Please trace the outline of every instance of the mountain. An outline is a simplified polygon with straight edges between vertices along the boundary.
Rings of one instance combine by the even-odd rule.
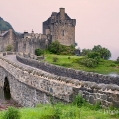
[[[9,25],[11,24],[3,20],[4,19],[0,17],[0,32],[1,30],[5,30],[5,31],[11,28],[13,29],[11,25]]]

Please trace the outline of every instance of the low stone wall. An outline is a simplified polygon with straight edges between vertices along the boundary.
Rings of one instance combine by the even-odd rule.
[[[29,53],[24,53],[26,52],[22,53],[18,52],[17,55],[22,56],[26,58],[28,58],[38,60],[43,60],[44,58],[44,56],[37,56],[33,54]]]
[[[12,55],[16,55],[16,52],[12,52],[8,51],[9,52],[0,52],[0,56]]]
[[[78,94],[82,95],[89,103],[93,104],[100,101],[102,106],[106,106],[113,105],[117,107],[119,107],[119,86],[114,84],[106,84],[98,83],[87,81],[81,81],[74,79],[66,77],[59,76],[45,72],[41,70],[35,69],[31,67],[30,68],[26,66],[24,67],[14,63],[8,60],[4,59],[4,57],[0,57],[0,86],[3,87],[4,85],[4,81],[5,77],[7,77],[10,83],[10,91],[13,98],[16,101],[20,104],[24,106],[33,106],[38,103],[50,103],[50,95],[54,97],[54,101],[55,100],[66,102],[71,102],[73,97],[74,96]]]
[[[89,81],[98,83],[111,84],[115,84],[119,85],[119,77],[116,77],[108,76],[96,73],[91,72],[87,72],[78,70],[70,69],[71,68],[66,68],[59,66],[54,65],[44,62],[42,62],[31,59],[24,58],[23,55],[17,55],[16,57],[18,61],[19,61],[25,64],[32,66],[50,73],[53,74],[60,76],[68,77],[73,79],[77,79],[81,81]]]

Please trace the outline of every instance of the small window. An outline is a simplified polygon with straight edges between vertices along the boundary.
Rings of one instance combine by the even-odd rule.
[[[62,32],[62,36],[64,36],[64,29]]]

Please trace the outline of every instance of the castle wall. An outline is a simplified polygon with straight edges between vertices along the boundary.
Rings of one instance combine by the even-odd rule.
[[[4,51],[3,38],[4,37],[0,37],[0,52]]]
[[[75,43],[75,27],[71,25],[73,24],[65,24],[65,22],[63,23],[64,22],[57,24],[59,25],[54,25],[54,30],[52,38],[52,41],[58,40],[61,44],[68,46],[76,44]]]
[[[75,19],[71,19],[65,12],[65,9],[64,8],[60,8],[60,12],[58,13],[53,12],[50,18],[48,18],[48,20],[44,22],[43,23],[43,33],[47,34],[46,33],[48,28],[50,31],[50,35],[52,35],[52,41],[58,40],[61,44],[68,46],[76,44],[75,43],[75,29],[76,21]]]
[[[46,43],[45,45],[47,37],[48,36],[41,34],[37,35],[39,34],[34,34],[33,38],[32,36],[25,37],[27,38],[22,38],[22,39],[18,41],[18,52],[25,52],[34,54],[35,50],[35,49],[40,48],[41,49],[45,49],[46,47]]]
[[[0,33],[0,50],[1,52],[5,51],[7,46],[10,45],[12,46],[12,51],[21,52],[26,52],[34,54],[35,49],[39,48],[43,49],[47,48],[49,44],[53,41],[58,40],[61,44],[69,46],[75,44],[75,29],[76,21],[75,19],[71,19],[65,12],[65,10],[64,8],[60,8],[60,12],[59,13],[53,12],[51,16],[47,21],[43,22],[43,34],[35,34],[33,30],[32,33],[23,32],[25,33],[23,34],[21,34],[17,33],[11,29],[10,28],[7,32],[6,30],[4,35],[1,35]]]
[[[4,35],[0,37],[0,52],[6,51],[6,47],[9,45],[13,46],[12,47],[12,51],[17,51],[17,43],[16,45],[17,41],[16,43],[17,39],[19,39],[19,37],[14,33],[12,29],[8,29],[10,30],[6,31],[6,35],[5,33]]]

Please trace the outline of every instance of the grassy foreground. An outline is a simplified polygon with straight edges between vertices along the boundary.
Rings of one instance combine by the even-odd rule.
[[[61,66],[65,66],[64,67],[76,69],[90,72],[94,72],[104,74],[115,73],[119,74],[119,64],[116,64],[115,61],[109,60],[103,60],[102,58],[97,67],[93,68],[89,68],[85,66],[75,62],[75,60],[82,58],[81,56],[73,56],[59,55],[49,54],[45,54],[45,61],[47,61],[49,63]],[[58,60],[55,62],[53,62],[53,58],[56,57],[57,57]]]
[[[70,104],[66,105],[62,104],[58,104],[52,105],[47,104],[45,105],[38,105],[37,107],[33,108],[23,108],[19,109],[19,110],[21,117],[20,119],[119,119],[119,115],[113,115],[112,117],[111,112],[112,111],[105,111],[104,109],[100,109],[96,110],[95,109],[91,109],[87,106],[83,106],[80,108],[79,108],[76,106],[74,106]],[[4,119],[3,117],[6,111],[1,111],[0,114],[0,119]],[[9,119],[13,119],[11,118],[6,118]],[[16,117],[15,119],[17,119]]]

